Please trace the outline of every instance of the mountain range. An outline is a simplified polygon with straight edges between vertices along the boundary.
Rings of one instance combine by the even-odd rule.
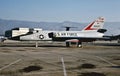
[[[10,30],[17,27],[21,27],[25,28],[23,27],[28,28],[42,28],[44,30],[57,30],[62,31],[60,30],[65,30],[66,25],[67,26],[71,27],[75,27],[70,29],[74,31],[76,30],[77,32],[79,29],[79,31],[83,29],[83,28],[89,24],[90,23],[81,23],[68,21],[60,22],[39,22],[25,21],[14,20],[10,20],[0,19],[0,35],[4,35],[6,30]],[[104,27],[103,28],[107,29],[107,32],[104,34],[109,35],[116,35],[120,34],[120,22],[105,22]]]

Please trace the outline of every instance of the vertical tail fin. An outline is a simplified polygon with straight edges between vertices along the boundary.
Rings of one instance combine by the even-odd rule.
[[[81,31],[94,31],[92,30],[96,31],[94,30],[98,31],[96,30],[103,28],[104,22],[105,21],[104,17],[100,17],[98,18],[87,26]]]

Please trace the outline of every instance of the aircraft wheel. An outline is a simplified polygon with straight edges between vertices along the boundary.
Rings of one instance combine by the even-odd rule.
[[[78,42],[78,43],[77,47],[82,48],[82,42]]]

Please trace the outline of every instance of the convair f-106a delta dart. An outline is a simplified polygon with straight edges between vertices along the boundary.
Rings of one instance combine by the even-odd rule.
[[[69,42],[77,42],[77,45],[78,47],[81,46],[82,42],[90,42],[94,41],[98,39],[102,39],[104,35],[104,32],[106,32],[106,29],[102,29],[104,24],[105,19],[102,17],[100,17],[98,18],[87,26],[81,31],[68,31],[70,30],[64,31],[49,31],[36,28],[32,29],[26,28],[20,28],[14,29],[7,31],[6,32],[6,37],[7,37],[14,40],[29,41],[62,41],[66,42],[66,46],[69,46]]]

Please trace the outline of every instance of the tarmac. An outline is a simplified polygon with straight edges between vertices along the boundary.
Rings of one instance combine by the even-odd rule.
[[[65,67],[67,76],[120,76],[120,43],[118,43],[115,41],[110,42],[108,41],[98,41],[91,43],[83,43],[83,47],[81,48],[76,48],[75,46],[67,47],[66,47],[64,42],[38,42],[38,47],[35,47],[36,42],[30,42],[8,41],[3,42],[5,43],[0,43],[0,76],[42,76],[64,76],[62,63],[61,58],[65,59],[64,60]]]

